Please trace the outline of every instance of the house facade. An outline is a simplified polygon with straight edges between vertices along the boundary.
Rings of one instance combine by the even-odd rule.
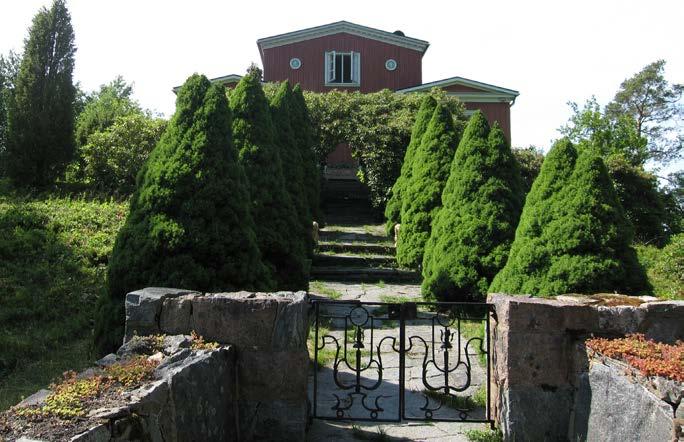
[[[402,93],[415,93],[428,91],[435,86],[463,102],[467,111],[481,110],[491,124],[497,120],[510,143],[511,138],[510,109],[518,95],[517,91],[456,76],[435,81],[423,82],[422,71],[422,59],[429,46],[427,41],[406,36],[402,31],[388,32],[343,21],[259,39],[257,43],[262,63],[264,82],[274,82],[288,80],[293,84],[299,83],[304,90],[324,92],[336,89],[367,93],[387,89]],[[343,164],[353,162],[349,146],[342,144],[327,159],[327,165]],[[230,88],[235,87],[241,76],[235,74],[212,79]]]

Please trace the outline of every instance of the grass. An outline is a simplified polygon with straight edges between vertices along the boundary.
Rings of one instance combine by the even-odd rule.
[[[96,298],[104,291],[106,267],[117,232],[124,221],[128,204],[114,201],[45,195],[33,196],[14,193],[0,185],[0,301],[0,409],[6,408],[37,389],[45,386],[67,368],[78,369],[92,361],[90,343]]]
[[[387,442],[391,440],[383,428],[379,428],[377,433],[366,431],[362,429],[357,425],[352,425],[352,435],[355,439],[359,440],[377,442]]]
[[[309,291],[315,293],[323,295],[327,297],[332,300],[336,300],[342,298],[342,293],[338,291],[331,287],[327,286],[324,282],[320,281],[311,281],[309,285]]]
[[[472,410],[476,408],[486,408],[486,389],[483,383],[472,396],[466,396],[450,395],[437,391],[425,389],[421,392],[428,397],[433,399],[441,403],[447,407],[459,410]]]
[[[317,356],[318,362],[318,370],[328,367],[332,367],[335,361],[336,353],[336,348],[328,340],[323,348],[318,350]],[[354,367],[356,360],[356,350],[352,348],[353,342],[355,338],[355,329],[349,328],[346,333],[348,343],[347,348],[347,361],[350,366]],[[313,365],[315,350],[315,325],[312,325],[309,330],[307,345],[311,364]],[[327,335],[331,335],[331,330],[329,324],[321,322],[318,329],[319,345],[323,336]],[[364,347],[361,351],[362,363],[370,356],[370,350]],[[344,358],[344,339],[338,336],[338,341],[340,345],[340,358]]]
[[[483,340],[482,343],[483,349],[487,343],[484,341],[486,325],[484,321],[466,320],[461,320],[461,335],[467,340],[473,338],[479,338]],[[480,351],[480,341],[474,340],[469,348],[474,349],[477,353],[479,362],[482,367],[486,367],[487,361],[487,356],[485,352]]]
[[[466,431],[466,436],[470,442],[503,442],[503,435],[499,429],[494,430],[488,429],[484,430],[476,429]]]

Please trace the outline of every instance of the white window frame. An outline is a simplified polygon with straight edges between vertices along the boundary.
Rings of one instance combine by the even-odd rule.
[[[324,77],[326,86],[335,87],[356,87],[360,86],[361,79],[360,58],[360,53],[352,51],[348,52],[326,51],[324,57]],[[352,81],[347,83],[335,82],[336,55],[350,55],[350,59],[352,64],[350,71]]]

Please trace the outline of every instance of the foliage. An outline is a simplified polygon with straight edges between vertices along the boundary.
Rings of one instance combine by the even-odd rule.
[[[293,235],[293,232],[300,232],[301,226],[294,206],[286,189],[281,160],[274,138],[274,128],[270,113],[268,102],[262,89],[259,78],[253,74],[246,74],[230,95],[230,103],[234,117],[232,125],[235,145],[239,152],[239,162],[244,168],[247,177],[251,204],[250,209],[253,216],[258,244],[265,262],[269,265],[275,277],[277,290],[298,290],[307,288],[308,279],[305,263],[306,252],[304,243],[300,235]]]
[[[410,181],[406,184],[405,193],[402,197],[401,224],[397,247],[397,262],[401,265],[407,267],[417,267],[422,263],[424,247],[430,236],[432,222],[441,205],[441,195],[450,173],[450,168],[459,140],[459,134],[454,124],[453,118],[449,110],[445,105],[439,104],[435,109],[427,129],[424,135],[415,157]]]
[[[135,186],[136,177],[165,130],[167,122],[162,119],[152,118],[140,113],[133,113],[129,115],[117,117],[110,127],[90,135],[87,142],[80,150],[82,165],[82,180],[90,189],[108,194],[125,195],[132,193]]]
[[[230,138],[230,111],[224,91],[219,85],[211,85],[206,76],[192,75],[178,93],[176,111],[165,132],[139,176],[136,191],[131,198],[131,209],[125,224],[118,234],[108,272],[108,294],[101,298],[95,332],[96,345],[101,352],[112,351],[120,341],[124,324],[123,297],[130,291],[150,286],[187,287],[204,291],[255,289],[269,289],[271,285],[259,253],[248,204],[247,183]]]
[[[0,312],[0,396],[13,403],[23,393],[31,392],[36,383],[45,382],[64,369],[60,368],[62,352],[76,353],[69,361],[89,359],[89,347],[81,344],[74,351],[61,349],[64,342],[78,341],[88,335],[97,297],[104,289],[105,271],[116,233],[123,223],[127,210],[127,203],[41,196],[31,198],[3,191],[0,196]],[[5,383],[18,369],[25,373],[20,377],[13,376],[12,385]]]
[[[568,139],[562,139],[552,147],[528,196],[506,265],[495,278],[489,292],[546,296],[568,293],[621,292],[633,295],[650,292],[643,270],[639,265],[634,251],[631,247],[632,231],[620,205],[606,168],[600,157],[590,150],[585,150],[578,156],[575,146]]]
[[[496,429],[494,430],[490,429],[482,430],[476,429],[466,430],[466,436],[470,442],[503,442],[503,435],[500,429]]]
[[[677,172],[669,174],[666,179],[667,183],[665,187],[661,190],[661,195],[665,210],[665,223],[668,229],[671,233],[676,234],[684,232],[684,169]]]
[[[392,233],[395,225],[401,222],[402,194],[406,188],[406,183],[410,182],[412,171],[414,157],[420,145],[437,103],[434,97],[426,94],[422,101],[413,126],[409,143],[401,166],[401,170],[400,174],[391,190],[391,196],[385,208],[386,230],[388,234]]]
[[[296,143],[299,149],[303,161],[304,171],[304,185],[310,212],[313,219],[322,223],[323,221],[323,215],[320,208],[320,163],[314,150],[314,128],[312,124],[309,112],[301,87],[298,83],[293,90],[293,95],[291,117],[290,123],[296,138]]]
[[[623,81],[613,100],[606,108],[606,115],[613,120],[618,120],[627,116],[633,121],[636,134],[643,137],[648,141],[647,148],[648,158],[657,161],[667,163],[681,157],[683,149],[684,134],[681,125],[676,123],[684,118],[684,107],[680,101],[684,92],[684,84],[669,84],[664,77],[665,60],[658,60],[646,66],[642,70],[631,77]]]
[[[9,114],[9,140],[6,158],[8,175],[16,184],[32,186],[44,186],[55,182],[73,156],[74,148],[73,138],[75,89],[72,79],[75,53],[74,34],[69,13],[64,0],[54,0],[50,9],[42,8],[35,16],[25,43],[24,54],[16,80],[12,103]]]
[[[586,340],[587,347],[608,357],[622,360],[635,367],[645,376],[660,376],[684,382],[684,342],[680,341],[673,345],[661,343],[648,339],[642,334],[629,334],[623,338],[610,339],[602,338],[591,338]]]
[[[422,293],[425,298],[448,302],[479,300],[486,296],[488,288],[493,278],[505,264],[522,208],[523,194],[520,175],[516,161],[500,128],[495,124],[491,131],[485,117],[478,111],[470,118],[451,165],[451,172],[441,197],[442,207],[433,221],[431,235],[426,245],[422,270],[423,276]]]
[[[681,233],[670,238],[670,243],[661,249],[655,246],[640,245],[636,247],[640,263],[646,270],[650,282],[653,286],[655,295],[662,298],[671,299],[684,299],[684,234]]]
[[[527,194],[530,190],[534,181],[539,174],[542,164],[544,160],[544,156],[541,150],[533,146],[530,146],[526,148],[513,148],[512,152],[516,159],[519,167],[524,194]]]
[[[381,212],[390,196],[390,191],[399,176],[402,163],[410,138],[416,115],[423,97],[419,94],[402,94],[386,90],[373,93],[364,93],[333,90],[325,93],[306,92],[305,97],[315,130],[315,150],[319,159],[324,162],[326,157],[341,143],[350,143],[353,157],[359,161],[359,178],[369,187],[371,204]],[[430,92],[436,100],[448,108],[454,117],[454,124],[457,129],[462,129],[465,121],[462,104],[455,98],[447,96],[445,92],[436,89]]]
[[[152,360],[148,360],[145,356],[137,356],[109,366],[105,368],[105,377],[113,382],[120,384],[125,387],[132,387],[137,386],[146,380],[151,379],[153,373],[158,363]]]
[[[192,344],[191,345],[192,350],[214,350],[219,348],[219,344],[215,342],[209,342],[204,340],[204,338],[193,330],[191,333]]]
[[[280,85],[276,93],[270,101],[272,119],[276,136],[274,140],[281,160],[285,187],[294,206],[299,222],[299,228],[289,233],[299,242],[305,245],[306,254],[313,254],[313,238],[311,234],[312,218],[304,178],[306,172],[298,138],[292,123],[296,117],[293,92],[288,81],[284,81]]]
[[[75,139],[78,146],[85,146],[88,142],[89,137],[94,133],[103,131],[113,125],[118,118],[127,116],[144,113],[138,103],[131,98],[133,88],[131,84],[127,84],[122,76],[118,76],[107,85],[101,85],[99,90],[88,97],[87,101],[83,109],[78,116],[75,126]]]
[[[21,59],[15,52],[10,51],[7,56],[0,55],[0,177],[6,175],[6,156],[8,137],[8,114],[10,105],[13,99],[14,87]]]

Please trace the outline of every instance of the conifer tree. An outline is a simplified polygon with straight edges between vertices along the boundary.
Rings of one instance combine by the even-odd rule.
[[[314,141],[313,126],[301,87],[298,83],[293,89],[293,107],[291,124],[300,150],[304,166],[304,184],[306,191],[309,206],[312,219],[320,223],[324,222],[323,216],[320,207],[320,171],[319,162],[314,151]]]
[[[301,150],[298,145],[298,141],[292,125],[295,109],[293,93],[288,81],[283,81],[279,87],[276,93],[271,100],[271,112],[276,134],[275,140],[283,165],[283,172],[286,188],[297,212],[300,225],[300,231],[291,234],[299,236],[299,240],[306,245],[306,252],[313,251],[313,243],[311,233],[312,219],[304,181],[305,170]]]
[[[306,252],[301,237],[292,233],[300,231],[300,223],[294,206],[286,189],[282,163],[274,138],[274,129],[268,102],[256,72],[252,71],[243,77],[230,96],[231,107],[233,111],[233,134],[235,145],[239,151],[239,158],[248,178],[252,214],[255,222],[257,238],[264,261],[272,268],[278,290],[299,290],[308,288],[308,273],[305,267]]]
[[[24,52],[15,86],[12,104],[9,109],[9,135],[6,159],[8,175],[14,183],[21,185],[42,186],[52,183],[64,170],[74,153],[74,112],[73,108],[76,92],[73,82],[74,56],[76,49],[74,43],[74,33],[69,12],[64,0],[55,0],[50,9],[42,8],[34,18],[25,43]]]
[[[422,263],[424,248],[430,235],[432,222],[441,205],[441,195],[449,175],[450,168],[459,140],[450,111],[444,106],[439,103],[435,108],[431,119],[415,157],[410,180],[405,189],[405,199],[402,195],[401,226],[397,248],[397,261],[401,266],[416,268]]]
[[[476,300],[485,296],[492,280],[505,263],[522,208],[523,192],[518,166],[501,129],[495,124],[491,131],[485,117],[478,110],[469,120],[451,166],[451,172],[442,196],[442,207],[434,220],[431,235],[426,247],[423,262],[423,276],[422,293],[424,298],[442,301],[459,301]]]
[[[176,111],[165,132],[138,177],[137,188],[132,198],[128,218],[118,234],[108,270],[108,294],[100,301],[96,331],[96,344],[101,351],[110,351],[120,344],[123,333],[123,315],[124,297],[127,292],[149,286],[167,286],[205,291],[266,290],[274,288],[269,274],[261,260],[249,207],[249,196],[245,174],[238,162],[238,154],[231,141],[231,116],[224,89],[210,83],[206,77],[195,74],[188,79],[178,93]]]
[[[413,164],[413,160],[432,116],[437,105],[435,98],[431,95],[426,95],[422,101],[413,126],[410,141],[405,154],[401,169],[400,175],[391,190],[391,196],[385,208],[386,226],[387,233],[391,234],[395,225],[400,222],[401,218],[402,196],[407,183],[410,182]]]
[[[575,147],[566,139],[558,141],[549,153],[527,199],[507,263],[491,284],[490,292],[547,296],[569,293],[621,292],[627,294],[649,293],[650,287],[631,247],[632,229],[624,214],[603,161],[592,149],[583,150],[579,157]]]

